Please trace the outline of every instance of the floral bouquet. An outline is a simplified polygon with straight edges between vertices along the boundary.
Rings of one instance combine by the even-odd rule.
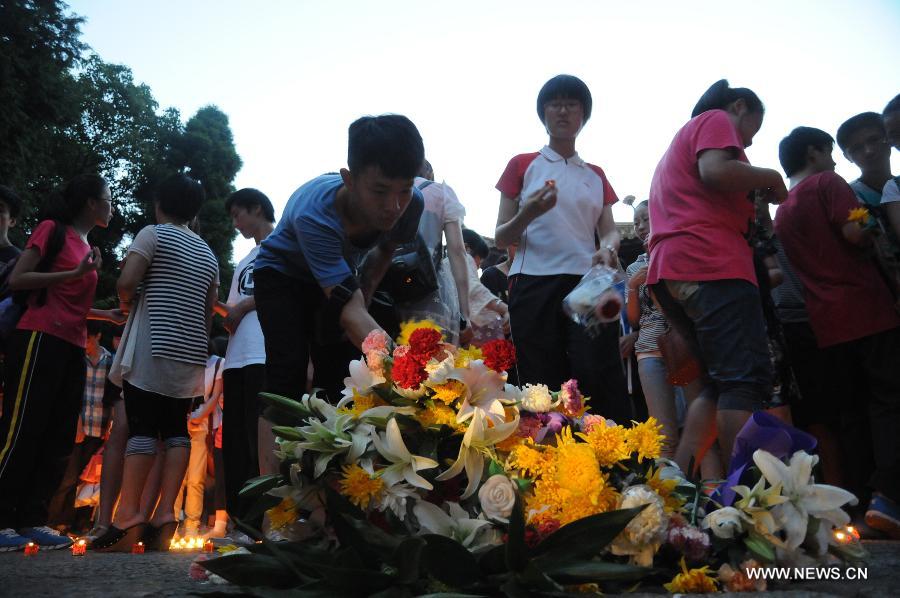
[[[357,596],[385,592],[402,596],[435,593],[494,595],[560,595],[570,591],[623,591],[637,583],[665,586],[672,591],[713,591],[719,581],[709,574],[710,566],[729,565],[720,575],[741,583],[741,564],[753,557],[766,564],[798,553],[809,538],[817,538],[815,556],[826,554],[833,525],[847,523],[837,512],[847,499],[838,488],[822,502],[820,488],[808,482],[812,456],[798,452],[787,465],[760,451],[760,481],[753,489],[739,488],[742,500],[725,510],[706,498],[699,483],[687,481],[675,465],[660,457],[665,440],[654,418],[627,427],[592,414],[574,379],[555,392],[540,384],[518,388],[506,383],[506,372],[515,362],[515,350],[506,340],[491,341],[479,349],[463,349],[444,343],[441,329],[426,321],[405,323],[395,344],[380,331],[370,334],[363,345],[364,359],[351,362],[342,398],[335,406],[313,393],[298,400],[263,394],[273,420],[283,472],[249,481],[241,495],[259,499],[253,517],[266,512],[269,525],[288,542],[263,541],[242,554],[204,561],[201,566],[229,581],[251,587],[295,588],[310,595]]]

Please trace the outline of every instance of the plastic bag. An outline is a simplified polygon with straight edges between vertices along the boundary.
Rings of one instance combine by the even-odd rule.
[[[619,319],[624,305],[624,292],[625,278],[621,272],[602,265],[595,265],[583,277],[576,287],[563,300],[563,311],[577,323],[585,326],[589,334],[596,334],[599,328],[604,324],[615,322]]]

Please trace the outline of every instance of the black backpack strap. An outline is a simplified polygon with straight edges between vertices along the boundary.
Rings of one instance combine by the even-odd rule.
[[[428,187],[429,186],[434,183],[434,182],[435,181],[427,180],[415,187],[421,191]]]

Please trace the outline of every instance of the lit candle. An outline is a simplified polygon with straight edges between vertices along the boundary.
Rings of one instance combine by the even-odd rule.
[[[82,539],[72,544],[72,556],[84,556],[86,553],[86,541]]]
[[[142,541],[139,541],[132,546],[132,554],[144,554],[144,545]]]
[[[860,540],[860,535],[858,531],[853,525],[845,527],[845,531],[848,535],[852,537],[853,540]]]
[[[26,556],[30,556],[39,553],[39,547],[35,542],[30,542],[25,546],[24,553]]]
[[[212,540],[207,540],[203,545],[203,551],[206,553],[210,553],[214,552],[215,547],[214,546],[214,542],[213,544]]]

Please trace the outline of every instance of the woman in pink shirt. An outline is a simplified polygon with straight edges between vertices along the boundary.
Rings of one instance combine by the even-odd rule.
[[[692,457],[698,463],[717,437],[726,460],[730,456],[735,437],[753,411],[760,409],[771,392],[772,373],[749,239],[755,215],[749,192],[759,189],[767,190],[773,203],[783,201],[788,195],[779,171],[751,166],[744,152],[763,123],[764,107],[755,93],[746,88],[732,88],[722,79],[711,86],[693,109],[692,119],[679,130],[655,171],[650,192],[651,237],[649,243],[650,260],[647,278],[671,325],[683,334],[707,369],[707,392],[691,404],[675,460],[686,471]]]

